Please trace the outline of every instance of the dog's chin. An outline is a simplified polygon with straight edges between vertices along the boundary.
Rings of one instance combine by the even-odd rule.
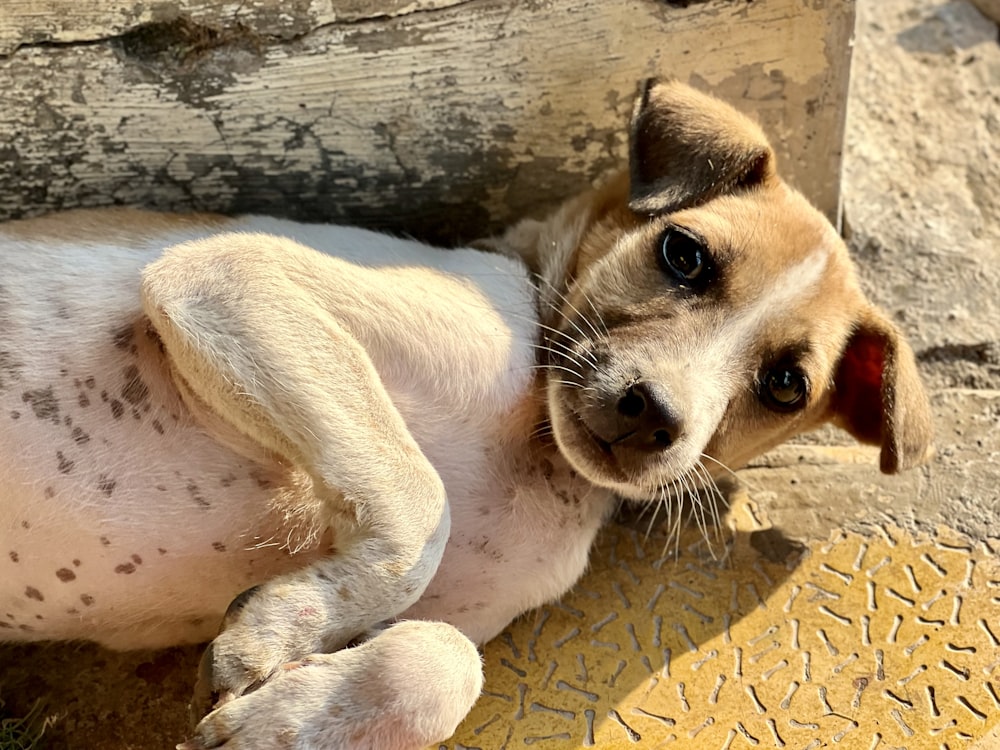
[[[610,445],[589,429],[580,415],[559,402],[559,398],[550,392],[549,401],[549,415],[554,437],[559,450],[571,466],[592,484],[611,490],[628,499],[642,501],[658,497],[663,486],[670,483],[671,478],[687,473],[684,469],[670,466],[674,461],[666,462],[661,466],[640,471],[630,470],[622,466],[616,458]]]

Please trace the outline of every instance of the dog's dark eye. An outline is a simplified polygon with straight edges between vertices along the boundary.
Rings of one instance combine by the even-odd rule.
[[[804,406],[808,393],[808,383],[804,374],[797,367],[778,366],[766,372],[763,377],[761,384],[761,396],[764,403],[772,409],[779,411],[792,411]]]
[[[709,254],[702,242],[686,232],[674,227],[668,227],[662,236],[660,247],[659,261],[664,270],[674,276],[681,285],[691,287],[702,284],[707,280],[710,264]]]

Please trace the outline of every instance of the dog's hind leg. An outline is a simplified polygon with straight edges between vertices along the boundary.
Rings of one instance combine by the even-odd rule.
[[[202,721],[184,749],[280,747],[332,750],[419,750],[448,739],[477,699],[482,686],[482,666],[474,645],[452,626],[436,622],[410,621],[398,623],[361,645],[334,653],[314,656],[286,666],[277,677],[254,692],[220,706]]]
[[[213,691],[224,697],[237,696],[275,676],[283,664],[312,654],[336,651],[377,623],[392,618],[417,600],[437,569],[449,532],[449,514],[442,482],[416,443],[383,386],[365,350],[338,319],[336,305],[317,291],[320,280],[331,275],[330,259],[290,241],[265,235],[223,235],[173,248],[144,272],[142,290],[144,309],[163,342],[176,382],[195,412],[251,444],[278,464],[309,474],[320,514],[335,530],[335,551],[307,568],[266,582],[231,607],[223,630],[212,645],[207,672]]]

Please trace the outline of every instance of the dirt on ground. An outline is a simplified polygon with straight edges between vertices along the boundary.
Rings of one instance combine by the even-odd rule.
[[[775,525],[789,538],[825,538],[832,530],[890,519],[904,528],[948,526],[982,541],[1000,535],[1000,125],[1000,48],[997,24],[968,0],[859,0],[844,182],[845,233],[862,271],[864,287],[910,336],[926,380],[932,387],[937,420],[937,455],[931,466],[900,478],[878,476],[871,453],[830,429],[774,451],[741,474],[744,482]],[[153,653],[115,654],[87,645],[0,646],[0,693],[7,715],[23,715],[40,698],[53,721],[46,747],[97,750],[167,748],[187,733],[186,707],[197,664],[197,648],[177,649]],[[986,12],[997,8],[995,0],[976,0]]]

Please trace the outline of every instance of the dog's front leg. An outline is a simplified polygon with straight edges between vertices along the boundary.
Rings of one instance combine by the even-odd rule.
[[[287,240],[251,235],[225,235],[173,248],[143,273],[143,305],[164,345],[178,386],[194,409],[266,451],[275,461],[308,473],[321,508],[336,531],[335,552],[306,569],[274,579],[240,597],[227,615],[224,629],[207,652],[204,672],[212,690],[224,697],[238,696],[273,677],[285,663],[341,648],[379,622],[392,618],[417,600],[435,572],[449,534],[449,516],[442,482],[416,443],[385,390],[365,350],[338,320],[336,307],[316,295],[316,280],[330,274],[330,259]]]

